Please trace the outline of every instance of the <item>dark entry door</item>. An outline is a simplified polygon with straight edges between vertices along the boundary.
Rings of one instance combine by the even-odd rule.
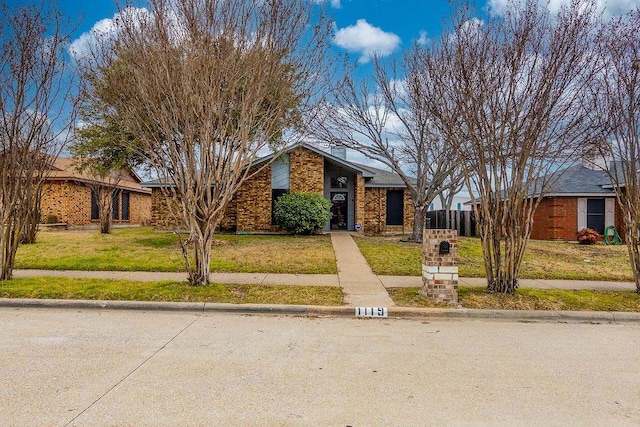
[[[348,192],[331,192],[330,194],[332,205],[331,210],[332,214],[330,222],[331,230],[348,230]]]

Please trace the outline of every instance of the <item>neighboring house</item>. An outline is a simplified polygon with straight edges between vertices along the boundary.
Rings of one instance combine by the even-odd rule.
[[[620,232],[623,224],[621,216],[618,211],[616,204],[616,198],[611,186],[609,177],[605,171],[590,169],[582,165],[576,165],[566,170],[541,201],[535,214],[531,239],[575,241],[577,231],[586,228],[591,228],[603,235],[607,226],[613,225]]]
[[[226,231],[249,232],[275,232],[279,231],[272,218],[273,203],[280,195],[290,192],[309,192],[322,195],[332,202],[332,215],[325,227],[325,231],[336,230],[362,231],[368,234],[402,234],[412,232],[414,209],[405,185],[397,174],[351,162],[346,159],[346,149],[335,147],[330,154],[308,144],[297,144],[274,161],[271,155],[258,160],[252,167],[263,169],[243,184],[230,204],[220,228]],[[151,224],[158,229],[170,229],[175,227],[176,222],[171,216],[161,189],[164,184],[158,180],[142,183],[142,186],[152,190],[152,213]],[[264,164],[272,160],[271,164]]]
[[[98,211],[95,196],[91,189],[99,182],[85,174],[77,173],[72,164],[72,159],[68,158],[58,157],[54,162],[50,173],[43,188],[41,203],[41,221],[45,222],[49,218],[56,216],[58,222],[74,225],[86,225],[98,223]],[[151,216],[151,191],[140,186],[140,179],[134,171],[127,171],[121,179],[117,181],[117,189],[114,193],[113,221],[117,224],[148,224]]]

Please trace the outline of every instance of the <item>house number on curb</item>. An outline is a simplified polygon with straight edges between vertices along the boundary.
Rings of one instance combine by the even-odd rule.
[[[355,317],[375,317],[388,318],[388,312],[387,307],[355,307]]]

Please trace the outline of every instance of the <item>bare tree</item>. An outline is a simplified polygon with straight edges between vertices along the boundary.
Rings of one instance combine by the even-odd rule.
[[[640,32],[640,7],[628,15],[610,21],[604,26],[599,35],[597,44],[603,67],[593,82],[595,97],[593,120],[599,125],[604,134],[604,141],[599,147],[601,156],[612,161],[607,169],[624,221],[624,230],[637,292],[640,293],[640,133]]]
[[[414,207],[413,230],[409,240],[421,242],[425,223],[425,216],[431,202],[442,192],[455,187],[463,178],[456,179],[452,173],[456,164],[451,152],[447,152],[442,136],[436,133],[430,119],[427,105],[430,101],[426,95],[428,83],[420,69],[421,47],[416,44],[400,62],[393,62],[388,66],[376,57],[373,62],[374,74],[372,78],[374,88],[366,81],[358,82],[348,74],[334,92],[332,102],[326,105],[324,110],[313,127],[315,137],[326,142],[336,141],[386,165],[401,177],[409,192],[410,199]]]
[[[460,160],[476,215],[483,251],[489,291],[512,292],[517,288],[520,268],[527,243],[532,230],[534,213],[541,199],[561,173],[555,173],[578,159],[578,148],[590,138],[589,121],[581,99],[586,91],[594,66],[592,51],[593,29],[597,19],[593,2],[574,0],[554,16],[537,0],[512,3],[508,11],[502,16],[491,15],[484,21],[474,18],[469,8],[461,8],[454,18],[454,30],[429,47],[424,56],[424,69],[431,82],[428,109],[437,127]]]
[[[148,14],[129,9],[120,10],[117,37],[103,38],[92,58],[83,68],[91,84],[89,94],[104,103],[120,123],[136,136],[143,154],[165,184],[166,195],[177,202],[179,216],[188,232],[187,238],[181,240],[190,283],[194,285],[208,284],[211,250],[214,232],[224,214],[225,208],[242,183],[255,171],[250,167],[261,149],[280,144],[294,133],[290,130],[302,125],[322,79],[330,25],[322,16],[312,15],[320,9],[308,0],[272,0],[260,2],[249,0],[151,0]]]
[[[68,41],[68,34],[63,33],[63,23],[59,14],[52,5],[24,6],[12,10],[3,1],[0,7],[0,37],[2,44],[0,55],[0,171],[0,275],[0,280],[11,279],[19,241],[24,230],[33,220],[34,209],[38,207],[43,183],[68,134],[68,124],[72,122],[75,109],[71,94],[73,79],[66,71],[63,59],[64,49]]]

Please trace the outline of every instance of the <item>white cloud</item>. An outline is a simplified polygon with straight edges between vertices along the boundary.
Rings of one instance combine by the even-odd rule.
[[[87,56],[95,46],[98,39],[104,37],[116,39],[118,31],[118,21],[124,19],[143,19],[149,16],[149,11],[145,8],[140,8],[128,7],[120,12],[118,12],[111,18],[106,18],[96,22],[90,30],[80,35],[77,39],[73,40],[69,47],[69,52],[72,57],[77,60],[81,59]]]
[[[599,10],[603,10],[605,17],[609,17],[623,14],[632,10],[639,6],[640,6],[640,0],[596,0],[596,4]],[[499,15],[503,14],[510,6],[513,0],[487,0],[487,8],[492,12]],[[538,0],[542,3],[547,3],[547,6],[550,12],[554,14],[558,12],[561,6],[568,5],[571,0],[549,0],[548,2],[545,0]],[[519,2],[524,3],[525,0],[516,0]]]
[[[417,43],[422,46],[424,46],[428,44],[429,43],[429,39],[427,36],[427,32],[423,30],[424,31],[420,31],[419,36],[418,40],[417,38]]]
[[[386,56],[392,53],[398,47],[401,42],[400,38],[394,33],[388,33],[377,27],[372,26],[365,19],[359,19],[355,25],[343,28],[336,31],[334,38],[335,44],[351,52],[356,52],[361,55],[359,61],[363,63],[369,62],[375,54]]]
[[[335,8],[340,8],[341,6],[341,0],[314,0],[312,1],[316,4],[322,4],[328,1],[334,9]]]

